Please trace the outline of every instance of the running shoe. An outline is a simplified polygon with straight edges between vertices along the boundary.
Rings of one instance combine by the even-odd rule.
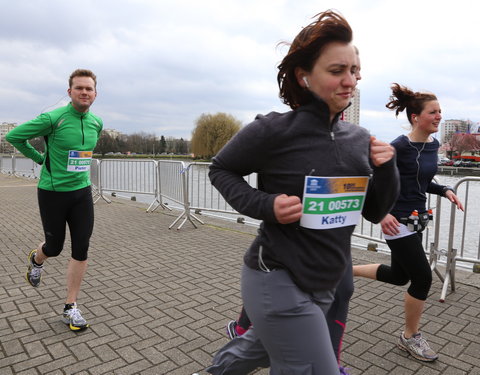
[[[428,343],[421,333],[415,333],[410,339],[406,339],[402,331],[397,346],[402,350],[406,351],[410,354],[415,358],[421,361],[430,362],[434,361],[439,357],[430,347]]]
[[[81,312],[77,307],[76,303],[74,303],[71,308],[63,311],[62,321],[69,326],[72,331],[80,331],[85,329],[89,327],[89,325],[86,320],[82,317]]]
[[[228,337],[232,340],[236,337],[238,337],[239,336],[236,330],[236,327],[238,323],[234,320],[233,320],[229,322],[228,323],[226,326],[226,330]]]
[[[350,375],[348,371],[347,373],[347,369],[341,366],[339,366],[339,371],[340,375]]]
[[[43,269],[43,265],[41,266],[34,264],[33,260],[37,252],[36,248],[30,252],[30,253],[28,257],[28,267],[26,275],[26,280],[34,287],[38,287],[40,283],[41,279],[41,274]]]

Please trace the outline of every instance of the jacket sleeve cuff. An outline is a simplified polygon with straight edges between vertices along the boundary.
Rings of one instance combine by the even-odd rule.
[[[455,194],[455,191],[453,187],[449,186],[444,186],[442,190],[442,196],[445,197],[446,197],[446,192],[450,190],[451,191]]]
[[[264,221],[274,223],[278,223],[278,221],[275,215],[274,208],[274,201],[276,197],[280,195],[281,194],[271,194],[266,201],[265,212],[265,216]]]

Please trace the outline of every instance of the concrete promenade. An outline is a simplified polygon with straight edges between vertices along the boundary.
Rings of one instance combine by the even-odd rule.
[[[43,239],[36,198],[36,181],[0,175],[0,375],[56,375],[63,374],[96,375],[104,374],[177,375],[205,374],[203,369],[210,364],[212,356],[227,340],[224,327],[228,320],[236,318],[241,306],[239,279],[243,253],[253,238],[256,229],[203,217],[205,224],[195,229],[188,221],[181,230],[167,229],[179,213],[158,209],[153,213],[145,213],[146,205],[116,198],[110,205],[100,199],[95,208],[96,222],[91,245],[89,266],[79,300],[79,307],[91,324],[91,328],[79,333],[72,332],[59,320],[65,297],[65,272],[70,253],[70,244],[68,239],[64,251],[58,258],[49,259],[40,288],[33,288],[25,280],[27,253]],[[396,348],[395,344],[403,323],[402,295],[405,289],[363,279],[355,279],[356,290],[352,301],[344,344],[343,361],[353,375],[407,375],[411,374],[444,375],[480,374],[480,275],[459,271],[456,292],[448,295],[445,303],[438,302],[441,285],[436,275],[423,320],[423,332],[440,355],[440,360],[430,364],[418,362]],[[386,255],[353,249],[354,264],[389,261]],[[263,369],[255,374],[267,375],[269,370]]]

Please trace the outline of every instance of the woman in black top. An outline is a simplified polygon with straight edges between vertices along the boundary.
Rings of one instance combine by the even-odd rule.
[[[395,83],[392,87],[392,95],[386,107],[396,111],[396,115],[406,109],[407,117],[412,127],[409,134],[400,136],[391,143],[397,151],[397,166],[400,172],[401,184],[400,195],[393,209],[380,223],[387,243],[391,250],[391,266],[376,264],[353,266],[354,276],[361,276],[397,285],[406,285],[410,280],[411,284],[405,294],[405,329],[400,335],[397,347],[408,352],[415,358],[422,361],[434,361],[439,357],[430,347],[428,343],[419,331],[419,323],[432,280],[431,269],[423,249],[421,232],[428,221],[428,214],[426,208],[427,193],[444,196],[463,210],[463,206],[451,188],[436,184],[432,180],[437,171],[437,165],[439,142],[430,135],[437,132],[442,118],[440,106],[435,95],[430,93],[414,92],[408,88]],[[419,216],[420,224],[415,228],[409,217],[415,209]]]

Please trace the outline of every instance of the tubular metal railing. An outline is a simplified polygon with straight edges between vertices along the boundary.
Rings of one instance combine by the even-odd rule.
[[[98,174],[99,188],[100,196],[105,199],[103,192],[110,191],[114,195],[122,193],[140,194],[146,196],[151,196],[149,205],[147,211],[156,204],[158,193],[158,182],[156,169],[157,169],[156,161],[152,160],[140,160],[106,159],[101,159],[99,165]]]
[[[100,199],[111,202],[105,195],[108,191],[113,195],[120,193],[139,195],[148,203],[147,212],[153,212],[159,207],[170,210],[175,207],[181,211],[169,227],[169,230],[179,223],[177,231],[188,221],[196,228],[196,223],[204,224],[196,215],[206,215],[219,217],[240,223],[258,226],[260,221],[244,217],[230,206],[216,189],[212,186],[208,177],[209,163],[185,163],[180,161],[112,159],[93,159],[91,171],[91,177],[95,203]],[[480,221],[477,216],[480,211],[480,201],[477,196],[480,191],[480,177],[466,177],[458,181],[454,188],[466,208],[459,218],[456,207],[452,202],[449,213],[447,205],[442,206],[442,197],[428,195],[428,206],[435,209],[435,218],[433,228],[427,228],[423,233],[424,246],[433,271],[443,283],[440,301],[444,301],[449,287],[455,291],[455,272],[457,265],[472,264],[475,271],[480,270]],[[353,246],[389,252],[381,231],[380,225],[370,223],[363,219],[357,226],[353,235],[357,240],[368,241],[368,245],[352,243]],[[0,156],[0,169],[1,173],[21,174],[30,176],[39,175],[39,170],[35,163],[30,165],[27,159],[14,156]],[[253,174],[244,178],[253,187],[257,187],[257,175]],[[478,190],[472,194],[472,185]],[[385,246],[378,250],[378,245]]]
[[[466,177],[459,180],[454,186],[454,190],[458,193],[463,187],[464,192],[463,196],[464,210],[458,222],[456,218],[458,211],[455,204],[451,202],[449,223],[448,242],[446,253],[447,258],[445,275],[440,299],[441,303],[445,300],[449,285],[452,292],[455,291],[455,271],[457,262],[464,262],[473,264],[474,270],[477,269],[480,263],[480,220],[473,215],[469,215],[469,212],[480,212],[480,201],[475,193],[472,197],[471,194],[471,183],[480,184],[480,177]],[[476,255],[472,256],[466,256],[466,245],[470,249],[474,249],[476,244]],[[455,236],[455,228],[456,224],[460,224],[460,236]]]
[[[235,221],[244,224],[258,225],[260,221],[249,218],[245,218],[230,206],[219,192],[211,184],[208,175],[209,167],[210,163],[204,163],[196,162],[188,165],[188,172],[186,176],[188,181],[188,198],[190,205],[190,209],[195,211],[198,215],[206,211],[209,216],[213,216]],[[245,180],[253,187],[257,188],[257,178],[256,174],[245,176]]]
[[[160,207],[172,210],[168,205],[178,206],[184,208],[184,194],[183,177],[182,173],[185,168],[184,162],[164,161],[159,161],[157,164],[157,176],[159,189],[157,199],[158,204],[152,209],[152,211]]]
[[[0,173],[6,173],[18,176],[25,177],[36,178],[39,174],[40,166],[31,160],[31,159],[13,154],[14,155],[0,155]]]

